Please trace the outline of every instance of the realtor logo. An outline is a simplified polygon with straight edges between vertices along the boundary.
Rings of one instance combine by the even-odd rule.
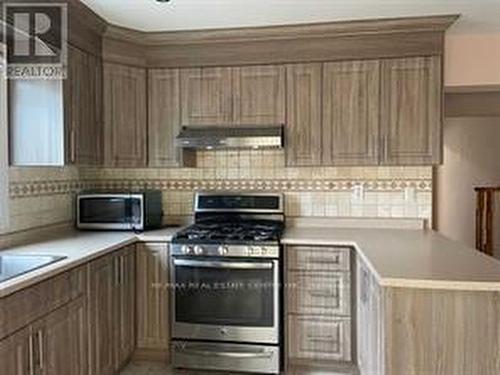
[[[67,5],[56,3],[3,3],[3,16],[4,34],[7,48],[6,59],[6,76],[10,79],[61,79],[66,78],[67,48]]]

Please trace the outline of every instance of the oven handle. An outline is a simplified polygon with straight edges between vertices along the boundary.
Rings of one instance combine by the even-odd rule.
[[[175,266],[195,267],[206,268],[229,269],[273,269],[273,262],[241,262],[219,261],[204,261],[194,260],[178,259],[173,260]]]
[[[264,352],[266,351],[258,352],[223,352],[208,350],[190,349],[182,349],[182,353],[195,355],[200,356],[220,357],[231,358],[269,358],[273,356],[273,352]]]

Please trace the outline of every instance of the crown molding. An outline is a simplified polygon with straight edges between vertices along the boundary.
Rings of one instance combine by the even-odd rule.
[[[105,60],[113,62],[153,68],[194,67],[199,66],[216,66],[333,61],[353,59],[385,58],[430,55],[443,55],[444,33],[457,19],[458,15],[437,16],[365,20],[324,23],[191,31],[157,32],[145,32],[109,25],[104,33],[103,54]]]

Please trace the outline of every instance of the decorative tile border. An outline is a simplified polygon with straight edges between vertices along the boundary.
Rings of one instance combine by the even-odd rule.
[[[432,192],[432,180],[428,179],[376,179],[372,180],[356,179],[295,180],[289,179],[272,179],[266,180],[262,179],[222,180],[216,179],[204,180],[172,179],[174,180],[154,179],[109,179],[107,180],[88,180],[82,181],[72,180],[50,181],[17,182],[10,184],[9,191],[11,199],[62,194],[72,194],[84,190],[98,189],[103,190],[129,190],[156,189],[164,191],[191,191],[204,190],[213,191],[220,190],[243,191],[271,191],[294,192],[348,192],[355,186],[363,186],[365,191],[380,192],[403,192],[408,186],[419,192]]]

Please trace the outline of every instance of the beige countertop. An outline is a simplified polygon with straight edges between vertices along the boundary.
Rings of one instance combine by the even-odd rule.
[[[65,234],[59,238],[48,239],[43,241],[23,246],[20,246],[0,251],[1,254],[46,254],[51,255],[66,256],[67,258],[63,260],[0,283],[0,298],[37,283],[65,271],[83,264],[101,256],[138,241],[149,242],[166,242],[170,241],[175,233],[180,228],[166,228],[138,234],[127,232],[91,232],[73,231]]]
[[[500,290],[500,261],[487,256],[459,243],[450,240],[431,230],[389,229],[343,229],[328,227],[292,227],[286,229],[281,242],[286,245],[352,246],[373,270],[382,286],[471,290]],[[64,255],[66,259],[7,281],[0,283],[0,298],[106,254],[137,241],[169,242],[180,227],[150,231],[139,234],[124,232],[83,232],[73,231],[60,237],[31,244],[3,250],[1,254],[14,253]]]
[[[293,227],[286,230],[281,242],[286,245],[342,245],[355,247],[358,253],[367,263],[378,278],[380,285],[390,287],[404,287],[469,290],[500,290],[500,261],[445,237],[431,230],[385,229],[339,229],[328,227]]]

